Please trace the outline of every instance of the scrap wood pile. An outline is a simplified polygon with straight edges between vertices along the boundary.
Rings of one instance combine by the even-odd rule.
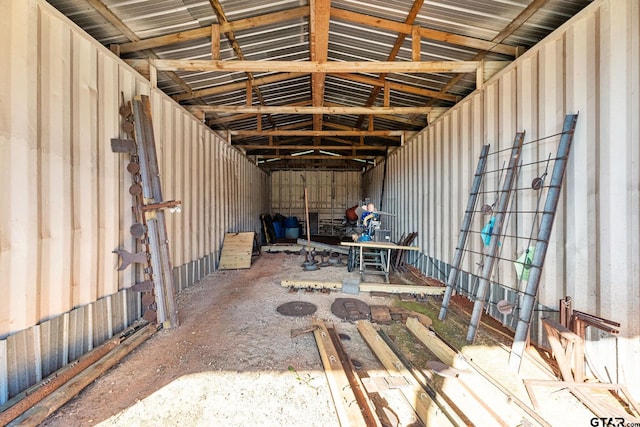
[[[405,267],[407,266],[406,261],[407,251],[402,249],[394,250],[392,254],[390,263],[394,270],[400,272],[406,272],[407,268]],[[412,232],[405,236],[404,233],[400,238],[398,242],[398,246],[411,246],[414,241],[418,236],[418,232]]]
[[[431,320],[428,316],[399,307],[372,306],[368,316],[364,315],[361,304],[357,304],[351,299],[345,298],[335,302],[331,310],[345,320],[355,320],[357,330],[385,369],[367,371],[357,370],[342,344],[341,335],[333,326],[313,316],[311,326],[291,333],[293,337],[309,331],[313,333],[317,344],[340,424],[354,426],[412,425],[437,426],[498,425],[504,426],[519,425],[550,425],[516,397],[505,393],[477,371],[472,364],[437,335],[431,327]],[[425,348],[434,357],[424,366],[415,366],[384,330],[373,323],[388,325],[392,322],[398,322],[403,329]],[[341,313],[335,312],[337,308],[343,309]]]

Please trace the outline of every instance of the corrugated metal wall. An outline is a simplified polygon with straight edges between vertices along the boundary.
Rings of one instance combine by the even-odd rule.
[[[0,1],[0,91],[0,293],[0,403],[127,327],[142,314],[138,294],[128,290],[141,275],[133,266],[118,273],[119,258],[111,251],[119,248],[136,252],[129,228],[132,223],[131,176],[126,170],[128,156],[111,153],[110,138],[123,136],[118,112],[121,91],[127,100],[144,93],[150,96],[165,200],[182,200],[183,212],[166,216],[175,277],[180,290],[214,270],[225,231],[260,231],[259,215],[268,210],[269,177],[173,101],[41,0]]]
[[[307,189],[309,209],[309,213],[318,213],[322,234],[330,234],[332,229],[335,233],[345,216],[345,210],[357,204],[362,198],[362,173],[355,171],[292,171],[274,171],[271,175],[271,211],[273,215],[280,214],[286,217],[296,217],[303,223],[305,216],[304,189],[306,184]]]
[[[594,3],[464,100],[389,158],[387,181],[383,206],[397,214],[393,228],[397,236],[404,231],[418,231],[423,254],[415,262],[428,274],[445,279],[452,259],[481,146],[490,143],[492,151],[510,149],[516,131],[526,131],[525,143],[559,133],[565,114],[580,112],[562,194],[543,271],[538,302],[557,311],[559,299],[567,295],[573,298],[574,308],[622,323],[622,331],[619,337],[592,332],[587,345],[587,352],[600,375],[606,379],[605,366],[613,382],[625,382],[639,397],[640,359],[640,118],[640,2],[609,0]],[[556,154],[557,139],[525,146],[523,159],[542,162],[535,167],[522,167],[518,187],[526,186],[544,171],[544,162],[550,152]],[[498,268],[492,291],[499,300],[512,291],[515,273],[511,264]],[[380,194],[383,166],[379,165],[363,179],[366,194]],[[483,190],[487,192],[478,204],[492,203],[498,178],[496,173],[485,180]],[[522,215],[511,219],[507,232],[528,235],[530,226]],[[536,209],[535,195],[523,193],[514,201],[519,210]],[[479,256],[467,256],[462,267],[468,273],[476,273]],[[523,243],[502,248],[503,253],[514,256],[523,249]],[[489,160],[488,169],[499,169],[503,160],[497,156]],[[471,236],[472,249],[480,252],[482,243],[477,236]],[[481,227],[482,217],[476,215],[474,227]],[[461,282],[471,281],[470,274],[464,274]],[[541,338],[534,327],[534,338]],[[537,316],[553,314],[537,312]]]

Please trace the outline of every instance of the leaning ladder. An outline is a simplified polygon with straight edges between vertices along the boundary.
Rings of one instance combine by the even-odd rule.
[[[515,137],[503,185],[495,214],[495,222],[486,256],[484,258],[477,291],[466,340],[470,343],[474,342],[481,319],[482,313],[486,300],[494,264],[496,263],[498,250],[502,233],[502,229],[509,204],[510,197],[516,181],[524,137],[524,132],[518,132]]]
[[[480,188],[486,167],[488,152],[491,145],[484,145],[482,148],[469,197],[459,237],[447,282],[447,286],[439,314],[439,320],[443,321],[445,319],[450,300],[456,285],[461,263],[475,208]]]
[[[578,115],[565,115],[562,133],[560,140],[549,187],[539,228],[535,250],[520,310],[509,360],[509,367],[513,370],[518,371],[523,357],[538,291],[542,268],[546,254],[560,194]]]

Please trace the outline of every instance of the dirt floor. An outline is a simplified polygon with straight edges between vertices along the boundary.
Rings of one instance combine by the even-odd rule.
[[[345,267],[332,266],[309,272],[302,269],[303,255],[282,253],[264,253],[254,259],[251,269],[216,272],[182,292],[178,299],[181,327],[169,330],[161,330],[45,421],[44,426],[334,426],[339,423],[313,334],[307,333],[291,338],[291,330],[309,326],[312,318],[284,316],[275,309],[282,304],[293,301],[304,301],[317,305],[316,315],[335,327],[349,356],[364,376],[375,374],[383,368],[359,334],[354,323],[342,320],[331,313],[331,305],[336,298],[355,297],[369,305],[395,305],[401,303],[397,296],[348,295],[338,292],[325,293],[300,291],[293,293],[279,284],[282,279],[298,280],[341,281],[346,277],[357,278],[357,272],[349,273]],[[541,398],[547,419],[557,419],[563,425],[579,425],[570,420],[588,422],[590,413],[574,400],[566,404],[566,392],[554,390]],[[434,357],[402,331],[402,325],[394,324],[385,327],[388,334],[406,351],[414,365],[421,366]],[[382,396],[390,407],[394,407],[391,425],[419,425],[414,413],[401,402],[394,406],[395,393]],[[488,368],[498,359],[478,351],[473,357],[480,363],[485,356]],[[367,281],[383,282],[380,276],[367,276]],[[437,302],[431,302],[432,308],[437,309]],[[497,365],[498,370],[504,370],[504,365]],[[456,321],[448,323],[455,329]],[[482,344],[475,349],[488,348]]]

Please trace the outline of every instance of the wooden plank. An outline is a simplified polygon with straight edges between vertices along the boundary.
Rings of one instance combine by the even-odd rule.
[[[370,305],[371,317],[371,322],[379,324],[387,325],[392,323],[392,319],[390,314],[389,307],[381,305]]]
[[[409,404],[413,407],[418,416],[425,426],[453,426],[452,422],[448,419],[440,408],[417,382],[411,373],[378,334],[372,324],[366,321],[361,320],[356,322],[357,328],[360,333],[371,349],[389,373],[391,375],[403,377],[412,386],[399,389]]]
[[[452,44],[464,46],[480,50],[485,50],[500,53],[511,56],[516,56],[517,47],[474,38],[426,28],[420,28],[420,33],[421,37],[428,39],[446,42]],[[407,35],[412,33],[413,29],[412,25],[384,19],[346,10],[335,8],[331,8],[331,17],[334,18],[363,25],[386,30]]]
[[[426,347],[444,363],[453,367],[456,365],[457,357],[457,352],[449,347],[448,345],[438,338],[435,334],[413,317],[409,317],[407,320],[406,325],[410,332],[414,334],[419,341],[423,343]]]
[[[322,361],[325,373],[333,399],[340,424],[343,426],[365,426],[367,425],[358,404],[351,404],[357,401],[355,395],[351,388],[349,380],[344,370],[338,353],[329,335],[329,333],[324,322],[314,317],[313,325],[319,327],[314,331],[314,335]]]
[[[251,264],[251,257],[253,249],[254,236],[255,232],[245,232],[241,233],[229,233],[225,234],[220,260],[219,269],[237,269],[250,268]]]
[[[281,286],[284,287],[300,288],[305,289],[309,288],[316,289],[327,289],[340,290],[342,287],[342,282],[323,282],[307,280],[281,280]]]
[[[382,292],[394,294],[401,294],[406,293],[410,294],[431,295],[443,295],[446,289],[445,287],[431,286],[411,285],[376,283],[368,283],[364,282],[360,284],[360,292]]]
[[[334,73],[466,73],[475,72],[478,67],[485,65],[491,68],[498,66],[495,62],[504,63],[504,61],[424,61],[417,62],[407,61],[398,62],[394,61],[329,61],[325,62],[315,61],[260,61],[232,60],[228,61],[151,59],[147,61],[161,71],[216,72],[283,72]],[[148,60],[134,60],[125,61],[134,65]]]
[[[413,246],[404,246],[398,245],[394,243],[380,242],[340,242],[340,245],[345,246],[350,246],[363,248],[378,249],[392,249],[396,250],[399,249],[406,250],[419,251],[421,247]]]

